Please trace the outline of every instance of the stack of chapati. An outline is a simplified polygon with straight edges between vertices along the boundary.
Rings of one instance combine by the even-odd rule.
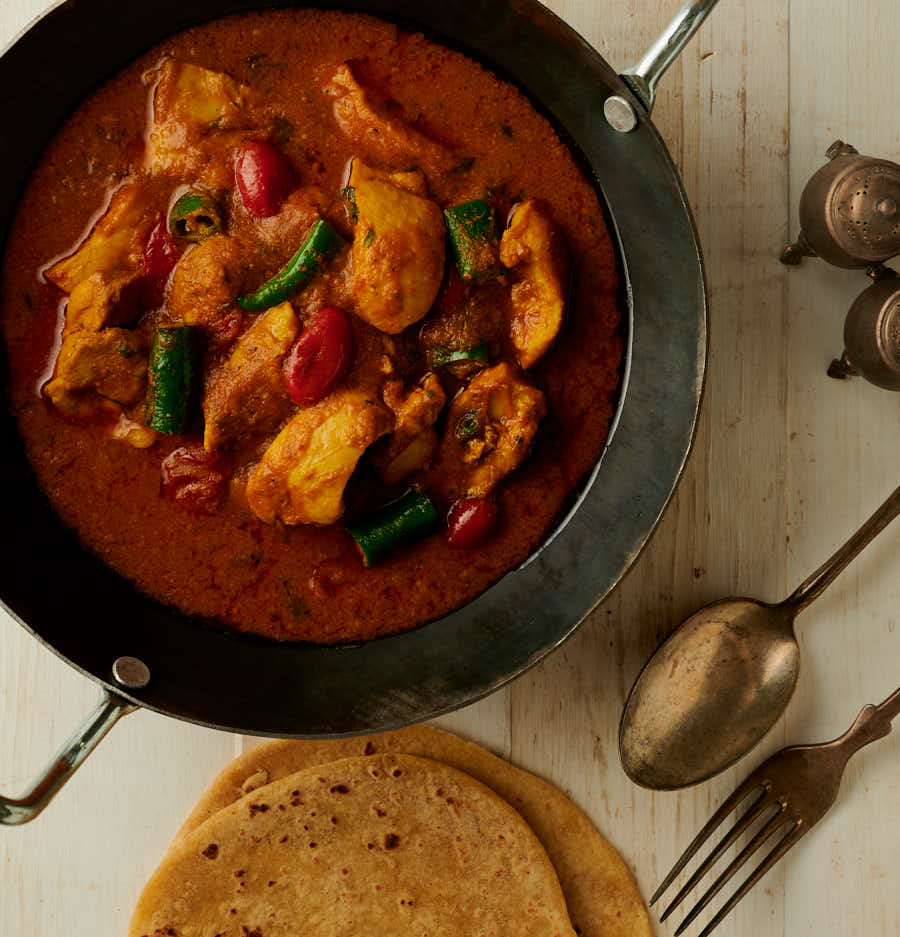
[[[227,767],[194,809],[140,898],[131,922],[130,937],[504,937],[650,937],[650,923],[634,882],[622,859],[577,807],[552,786],[454,735],[421,726],[382,735],[327,741],[274,741],[252,750]]]

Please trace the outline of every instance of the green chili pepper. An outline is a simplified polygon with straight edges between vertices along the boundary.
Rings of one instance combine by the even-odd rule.
[[[344,244],[343,240],[324,220],[319,220],[313,226],[306,240],[281,271],[251,294],[238,297],[237,302],[241,308],[251,311],[261,311],[282,302],[298,291],[306,287],[327,259],[333,258]]]
[[[444,214],[450,238],[450,246],[461,277],[464,281],[482,281],[498,277],[501,271],[499,259],[499,243],[493,208],[488,202],[478,199],[447,208]]]
[[[429,534],[439,526],[440,518],[433,504],[427,496],[418,492],[410,492],[402,498],[386,507],[371,517],[357,523],[349,529],[362,555],[366,568],[377,563],[395,549],[421,539]]]
[[[444,346],[437,346],[430,350],[429,358],[431,367],[441,367],[455,362],[471,360],[488,362],[488,352],[486,343],[466,349],[451,349]]]
[[[200,380],[197,364],[199,344],[198,330],[191,326],[160,326],[155,331],[150,352],[146,412],[147,425],[159,432],[170,434],[178,434],[186,432],[192,421]]]
[[[481,423],[477,411],[467,411],[459,420],[455,429],[455,435],[458,441],[464,442],[478,434],[481,429]]]
[[[169,228],[172,234],[181,239],[193,242],[200,242],[222,231],[221,215],[213,198],[205,193],[189,192],[179,198],[172,207],[169,217]]]

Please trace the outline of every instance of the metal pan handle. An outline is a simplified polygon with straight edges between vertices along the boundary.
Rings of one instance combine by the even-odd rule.
[[[137,709],[136,705],[125,699],[105,690],[102,700],[54,757],[23,796],[14,799],[0,796],[0,825],[20,825],[33,819],[41,812],[120,718]]]
[[[719,0],[688,0],[639,62],[624,72],[622,78],[649,113],[653,107],[659,80],[705,20]]]

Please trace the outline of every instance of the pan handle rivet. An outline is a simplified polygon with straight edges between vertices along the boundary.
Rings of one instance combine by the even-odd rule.
[[[138,689],[146,687],[150,680],[150,672],[145,663],[135,657],[123,656],[116,659],[112,667],[112,674],[117,683],[131,689]]]
[[[635,129],[638,123],[638,117],[632,104],[622,96],[612,95],[604,101],[604,114],[609,125],[618,132],[627,133]]]

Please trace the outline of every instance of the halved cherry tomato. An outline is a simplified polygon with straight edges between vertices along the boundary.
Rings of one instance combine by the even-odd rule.
[[[243,146],[238,150],[235,160],[235,181],[244,205],[251,214],[258,218],[265,218],[276,214],[287,196],[296,187],[296,176],[292,165],[278,147],[267,141],[253,141]]]
[[[212,514],[225,497],[232,470],[227,458],[218,452],[208,452],[200,445],[186,445],[175,450],[163,460],[161,468],[161,480],[160,493],[191,513]]]
[[[160,215],[156,224],[150,232],[145,243],[141,259],[141,267],[144,277],[141,294],[142,303],[149,308],[157,308],[162,304],[167,281],[178,260],[178,249],[174,239],[170,233],[164,216]]]
[[[349,315],[339,307],[324,307],[314,314],[286,357],[283,367],[284,382],[290,396],[299,406],[310,406],[323,398],[336,386],[349,370],[353,360],[353,331]]]
[[[447,540],[450,545],[463,549],[472,549],[486,542],[495,532],[499,524],[500,512],[497,504],[485,498],[469,498],[455,502],[448,515],[448,527]]]

